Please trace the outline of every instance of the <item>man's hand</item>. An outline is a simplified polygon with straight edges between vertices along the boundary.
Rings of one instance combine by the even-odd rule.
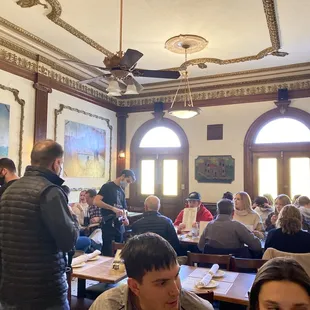
[[[198,222],[194,222],[192,225],[192,228],[197,228],[197,226]]]
[[[114,206],[113,211],[116,215],[118,217],[123,216],[123,210],[121,209],[119,209],[115,207]]]
[[[183,223],[181,223],[178,227],[178,231],[183,231],[186,227],[187,226]]]
[[[90,219],[90,223],[93,224],[102,222],[101,221],[101,217],[94,217]]]
[[[126,226],[128,226],[129,225],[129,221],[127,217],[124,217],[122,221],[122,223]]]

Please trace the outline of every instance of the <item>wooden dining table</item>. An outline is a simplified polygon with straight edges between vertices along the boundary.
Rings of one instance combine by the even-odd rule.
[[[91,261],[87,261],[82,267],[76,268],[73,265],[72,277],[78,278],[78,282],[77,297],[80,298],[84,298],[86,289],[86,280],[92,280],[110,284],[114,284],[119,282],[127,277],[125,270],[124,272],[112,269],[113,262],[114,258],[102,256],[98,256],[98,259]]]
[[[184,265],[182,265],[180,271],[180,275],[182,287],[193,292],[199,296],[205,294],[209,290],[213,290],[214,294],[214,300],[222,301],[230,303],[244,305],[248,305],[249,299],[248,294],[253,284],[255,278],[255,274],[233,272],[225,271],[223,278],[215,278],[213,279],[219,283],[218,287],[211,289],[198,289],[193,286],[193,283],[197,282],[201,279],[208,269],[204,268],[195,267]],[[195,277],[190,277],[195,270]],[[199,279],[199,274],[202,276]]]

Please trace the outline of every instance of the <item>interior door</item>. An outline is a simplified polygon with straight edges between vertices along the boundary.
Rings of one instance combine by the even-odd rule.
[[[136,189],[134,202],[139,205],[143,205],[145,198],[150,195],[156,195],[161,201],[161,213],[174,220],[179,212],[183,207],[185,185],[183,181],[183,161],[181,155],[166,154],[162,155],[145,155],[137,156],[138,175],[136,184],[134,185]]]
[[[268,193],[275,197],[282,191],[283,187],[283,157],[281,152],[258,152],[253,154],[253,177],[254,193],[254,197]]]
[[[283,152],[283,157],[284,179],[284,184],[283,193],[286,194],[291,198],[298,194],[301,195],[305,195],[310,196],[310,152]]]

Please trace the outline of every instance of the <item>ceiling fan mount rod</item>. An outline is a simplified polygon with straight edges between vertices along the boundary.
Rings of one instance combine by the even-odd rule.
[[[122,46],[123,32],[123,0],[120,0],[120,30],[119,47],[119,51],[118,56],[121,57],[123,56]]]

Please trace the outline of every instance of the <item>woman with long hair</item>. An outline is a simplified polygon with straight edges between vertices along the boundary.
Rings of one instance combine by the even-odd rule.
[[[267,218],[265,222],[265,230],[268,231],[275,228],[276,227],[276,223],[278,216],[279,213],[283,207],[287,205],[292,203],[290,198],[287,195],[283,194],[279,194],[275,200],[275,208],[274,212],[270,213]]]
[[[302,226],[302,219],[301,214],[298,208],[292,204],[290,205],[286,205],[280,212],[276,224],[276,229],[269,231],[265,244],[265,250],[270,247],[276,249],[280,251],[294,253],[310,253],[310,234],[301,230]]]
[[[274,258],[265,263],[258,271],[249,295],[249,310],[257,310],[274,309],[289,310],[293,309],[308,310],[310,309],[310,278],[302,267],[294,260],[290,258]]]
[[[258,237],[261,239],[265,238],[264,237],[264,229],[261,218],[260,217],[252,208],[251,204],[251,200],[247,192],[237,192],[234,197],[234,211],[233,220],[235,220],[245,225],[252,232]]]
[[[79,198],[79,202],[72,205],[72,210],[77,217],[79,222],[80,226],[84,226],[84,220],[87,216],[88,209],[88,205],[86,201],[86,190],[82,190],[80,193]]]

